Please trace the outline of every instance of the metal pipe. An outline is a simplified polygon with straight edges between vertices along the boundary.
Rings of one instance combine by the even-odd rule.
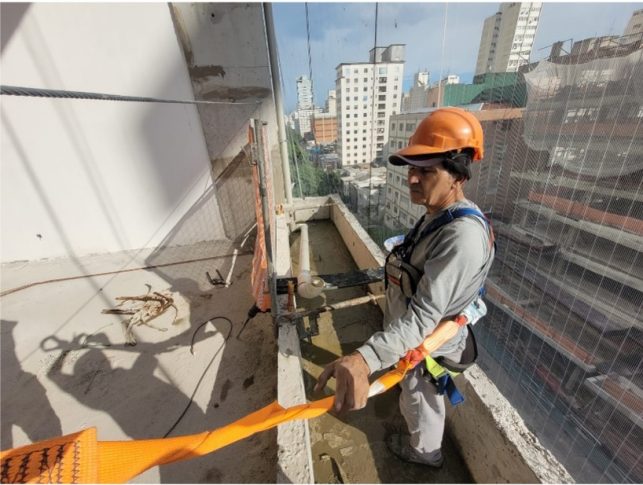
[[[292,210],[293,205],[292,184],[288,154],[287,138],[283,112],[283,101],[281,89],[280,73],[273,16],[272,11],[272,7],[270,3],[263,3],[264,17],[266,29],[269,60],[269,66],[271,74],[278,132],[279,145],[282,167],[286,200],[286,204],[289,208],[290,212],[289,228],[291,232],[295,230],[294,214]]]
[[[300,245],[299,272],[297,278],[297,293],[302,297],[308,299],[316,298],[321,294],[325,286],[323,279],[318,276],[312,276],[310,270],[310,259],[309,248],[308,227],[305,223],[296,226],[301,231]]]
[[[369,303],[378,303],[376,302],[386,296],[383,294],[377,295],[369,294],[367,295],[348,300],[343,301],[309,310],[305,310],[286,313],[281,314],[279,318],[279,323],[285,323],[294,321],[298,319],[313,315],[318,315],[322,313],[351,307]]]

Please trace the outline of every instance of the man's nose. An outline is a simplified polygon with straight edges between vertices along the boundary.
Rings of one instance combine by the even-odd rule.
[[[418,175],[413,170],[409,170],[407,178],[409,185],[414,184],[416,184],[420,182],[420,179]]]

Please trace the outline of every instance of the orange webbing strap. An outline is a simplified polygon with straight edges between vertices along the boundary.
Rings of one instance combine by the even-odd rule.
[[[245,417],[219,429],[196,434],[172,438],[128,441],[96,442],[96,428],[91,428],[77,433],[5,451],[0,452],[1,483],[124,483],[152,467],[205,455],[259,432],[270,429],[290,420],[315,418],[327,412],[333,405],[334,395],[323,399],[285,409],[275,402]],[[408,361],[401,361],[395,369],[385,374],[375,381],[380,387],[379,392],[385,391],[400,381],[410,367]]]

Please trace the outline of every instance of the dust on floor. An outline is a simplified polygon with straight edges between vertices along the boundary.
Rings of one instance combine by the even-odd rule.
[[[472,483],[471,476],[448,434],[444,442],[445,466],[438,470],[399,461],[386,447],[385,440],[388,433],[406,431],[406,426],[398,406],[399,390],[395,388],[370,400],[365,408],[339,417],[328,414],[309,421],[315,479],[316,483]],[[309,400],[321,397],[312,393],[318,376],[324,366],[339,356],[353,351],[374,332],[381,329],[382,314],[377,305],[369,304],[321,314],[319,320],[320,335],[312,338],[312,343],[301,342],[305,383]],[[343,273],[357,268],[332,222],[324,221],[309,224],[311,270],[319,274]],[[310,300],[298,299],[298,306],[309,308],[354,298],[365,294],[364,288],[356,287],[326,292],[325,296]],[[291,238],[291,250],[295,272],[298,265],[299,237],[296,232]]]
[[[276,345],[270,317],[260,314],[252,320],[240,338],[236,337],[252,303],[249,278],[252,255],[247,251],[240,253],[232,267],[234,249],[228,241],[157,250],[141,259],[140,255],[122,254],[89,257],[74,261],[59,260],[3,265],[3,290],[36,281],[79,274],[79,267],[93,274],[126,267],[123,262],[138,260],[134,266],[160,265],[156,268],[83,278],[35,286],[2,297],[0,403],[2,410],[2,450],[96,426],[99,440],[145,439],[194,433],[223,426],[276,400]],[[277,453],[275,429],[236,443],[207,456],[150,470],[135,478],[132,483],[275,482]],[[102,310],[116,306],[118,296],[146,294],[147,290],[170,293],[178,310],[176,316],[171,308],[153,322],[163,330],[140,326],[132,327],[138,344],[126,345],[122,322],[127,316],[101,314]],[[207,280],[206,271],[215,276],[217,268],[226,277],[231,270],[231,287],[215,287]],[[166,264],[180,261],[194,261],[181,264]]]

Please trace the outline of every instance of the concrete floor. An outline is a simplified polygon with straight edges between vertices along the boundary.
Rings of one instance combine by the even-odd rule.
[[[309,421],[314,472],[316,483],[471,483],[472,479],[451,438],[447,435],[444,442],[445,466],[438,470],[399,461],[386,447],[385,438],[391,432],[406,431],[406,425],[399,411],[398,402],[399,392],[397,387],[370,400],[366,408],[339,417],[328,414]],[[369,304],[321,314],[319,321],[320,335],[312,338],[312,343],[302,342],[301,347],[305,382],[309,399],[316,399],[322,396],[311,394],[317,377],[325,365],[341,355],[353,351],[374,332],[381,328],[382,315],[378,306]],[[311,266],[313,273],[326,274],[346,272],[357,268],[338,232],[331,221],[309,223]],[[364,290],[358,287],[326,292],[325,298],[321,297],[311,300],[298,299],[298,307],[314,308],[325,303],[333,303],[364,295]],[[295,275],[298,267],[299,245],[299,232],[291,236],[291,251]],[[330,381],[329,388],[333,389],[334,380]]]
[[[276,400],[276,346],[270,316],[260,314],[251,321],[239,340],[236,336],[254,300],[250,294],[251,240],[240,252],[232,269],[234,246],[227,241],[181,247],[85,257],[77,260],[64,259],[6,264],[2,268],[2,291],[37,281],[129,269],[134,270],[33,286],[1,297],[1,368],[0,395],[2,436],[1,449],[5,449],[95,426],[100,440],[119,440],[153,438],[193,433],[220,427]],[[132,481],[138,483],[275,482],[277,458],[276,429],[232,445],[206,457],[149,470]],[[153,291],[170,291],[178,309],[175,322],[172,308],[153,322],[164,331],[146,327],[134,327],[137,346],[124,345],[123,316],[102,314],[103,309],[116,307],[117,296],[146,294],[149,288]],[[227,288],[214,288],[206,279],[205,270],[215,277],[217,268],[225,278],[230,271],[232,284]],[[172,262],[209,258],[179,265]],[[211,321],[195,334],[199,324]],[[193,338],[195,354],[189,353]],[[134,269],[146,266],[157,266],[146,270]],[[231,324],[216,316],[230,318]]]

